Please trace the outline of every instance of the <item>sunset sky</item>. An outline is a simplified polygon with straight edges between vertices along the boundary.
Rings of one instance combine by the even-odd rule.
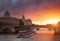
[[[26,18],[27,18],[31,19],[34,24],[40,24],[38,25],[42,24],[46,24],[48,23],[52,24],[56,24],[59,20],[60,22],[60,0],[0,0],[0,16],[3,16],[4,13],[7,9],[11,14],[11,16],[18,18],[22,18],[20,17],[24,14]]]

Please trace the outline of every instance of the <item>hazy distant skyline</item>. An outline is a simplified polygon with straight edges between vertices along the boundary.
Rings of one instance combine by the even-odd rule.
[[[55,19],[59,19],[60,21],[60,15],[59,17],[60,13],[60,0],[0,0],[0,16],[2,16],[5,11],[8,10],[10,11],[8,12],[10,12],[12,16],[19,18],[22,17],[20,16],[24,14],[27,18],[33,19],[31,20],[35,23],[44,23],[42,22],[47,21],[53,19],[54,20]],[[37,19],[37,20],[36,21],[36,19]]]

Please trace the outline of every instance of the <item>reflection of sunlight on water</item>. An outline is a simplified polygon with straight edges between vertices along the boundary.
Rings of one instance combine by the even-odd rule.
[[[43,34],[41,33],[42,34],[37,34],[38,36],[43,37],[52,37],[54,35],[50,34],[45,34],[47,33]]]
[[[16,38],[16,35],[10,35],[4,36],[0,36],[0,41],[53,41],[54,33],[54,31],[50,30],[50,31],[46,29],[44,30],[40,29],[42,30],[37,31],[36,30],[37,34],[29,38]]]
[[[41,28],[38,30],[34,29],[34,31],[38,34],[44,33],[42,34],[46,33],[47,35],[47,33],[52,34],[54,34],[54,30],[50,30],[47,28]]]
[[[16,36],[14,35],[11,36],[11,35],[6,36],[6,37],[2,35],[0,38],[0,41],[54,41],[52,39],[53,37],[54,36],[48,33],[49,34],[44,33],[46,34],[40,33],[42,34],[38,34],[33,36],[29,38],[16,38]]]
[[[27,38],[23,39],[21,40],[23,41],[53,41],[53,39],[54,35],[52,34],[46,33],[48,34],[44,33],[46,34],[40,33],[42,34],[38,34],[30,38],[26,39]]]
[[[36,36],[37,41],[53,41],[54,33],[54,31],[53,30],[49,30],[45,28],[43,28],[38,31],[36,31],[37,35]]]
[[[42,35],[38,34],[37,34],[34,39],[34,41],[53,41],[53,38],[52,40],[53,36],[48,35],[48,37],[45,33],[45,35],[40,34]]]

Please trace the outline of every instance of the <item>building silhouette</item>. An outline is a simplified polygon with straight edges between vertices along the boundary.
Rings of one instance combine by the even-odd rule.
[[[4,17],[11,17],[10,13],[7,11],[6,11],[4,15]]]
[[[24,14],[22,17],[22,21],[23,21],[25,26],[32,25],[32,23],[31,19],[25,19],[25,18]]]
[[[27,26],[32,25],[32,21],[29,19],[25,19],[25,18],[24,14],[21,19],[20,17],[20,19],[19,19],[12,17],[8,11],[7,11],[4,13],[4,17],[0,17],[0,32],[1,32],[5,30],[9,31],[13,32],[17,31],[15,29],[15,27],[19,27],[20,21],[22,19],[23,23],[24,21],[24,26]],[[2,24],[1,25],[1,23],[2,23]],[[10,29],[11,30],[9,30],[9,29]]]

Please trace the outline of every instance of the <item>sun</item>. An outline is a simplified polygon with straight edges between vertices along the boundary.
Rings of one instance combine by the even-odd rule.
[[[58,22],[58,20],[54,19],[56,20],[49,20],[45,22],[48,24],[57,24]]]

